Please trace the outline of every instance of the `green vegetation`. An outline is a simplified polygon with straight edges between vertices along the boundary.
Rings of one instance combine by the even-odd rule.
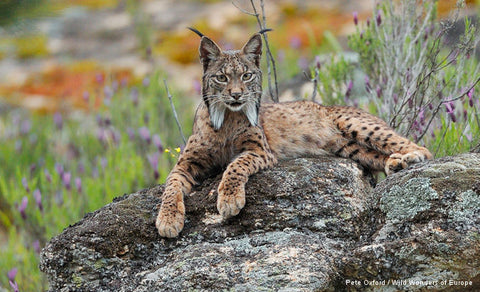
[[[84,215],[112,201],[114,197],[163,182],[175,162],[183,142],[178,132],[163,82],[162,75],[158,72],[145,78],[140,85],[127,88],[122,80],[103,81],[99,76],[97,89],[92,93],[85,92],[84,102],[89,104],[90,110],[77,114],[71,112],[68,116],[59,112],[52,115],[31,115],[20,109],[13,110],[1,116],[0,151],[0,226],[8,236],[8,246],[2,245],[0,264],[0,286],[8,287],[7,272],[14,267],[19,267],[15,279],[21,291],[41,291],[46,289],[46,281],[38,269],[38,252],[48,239],[61,232],[63,228],[81,219]],[[184,99],[176,98],[179,94],[172,91],[179,116],[184,117],[182,124],[191,126],[193,117],[192,104]],[[93,110],[93,104],[104,103],[99,110]],[[185,132],[190,133],[190,128],[184,128]]]

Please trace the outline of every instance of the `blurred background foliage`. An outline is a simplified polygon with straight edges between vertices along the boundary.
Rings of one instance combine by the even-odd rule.
[[[252,12],[250,0],[227,1],[121,0],[97,0],[0,1],[0,254],[0,290],[40,291],[48,289],[46,280],[38,269],[39,251],[46,241],[90,212],[110,202],[117,196],[164,182],[183,147],[183,140],[176,126],[164,84],[166,80],[186,136],[191,132],[195,107],[200,101],[201,67],[198,63],[198,37],[184,28],[195,27],[225,48],[240,47],[252,33],[259,30],[256,18],[242,11]],[[313,99],[326,105],[343,104],[358,106],[378,115],[394,125],[397,130],[431,149],[438,157],[468,151],[480,143],[479,86],[474,82],[479,78],[478,35],[473,25],[478,22],[480,0],[469,0],[459,14],[455,14],[456,0],[426,1],[415,0],[383,1],[317,1],[265,1],[267,27],[275,29],[268,35],[278,74],[280,100]],[[402,22],[407,20],[421,37],[414,41],[410,35],[400,34],[403,38],[389,38]],[[392,3],[433,10],[425,28],[418,24],[426,14],[419,10],[401,14],[401,6],[390,10]],[[398,41],[395,46],[415,53],[412,59],[421,63],[409,63],[402,53],[394,54],[385,43]],[[387,74],[391,67],[388,59],[404,58],[404,67],[395,74]],[[458,25],[445,32],[440,41],[436,37],[449,18]],[[406,118],[397,120],[395,113],[401,113]],[[430,87],[422,81],[428,74]],[[260,12],[260,1],[255,0],[257,8]],[[472,21],[466,23],[466,14]]]

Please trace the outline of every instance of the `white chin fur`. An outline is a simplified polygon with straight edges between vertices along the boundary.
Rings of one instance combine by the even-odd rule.
[[[210,119],[215,130],[220,129],[223,124],[224,120],[226,108],[233,112],[242,111],[246,116],[252,126],[258,126],[258,114],[256,104],[253,102],[248,102],[238,106],[234,107],[227,105],[223,103],[217,103],[210,106],[209,115],[210,113]]]
[[[209,112],[210,116],[210,119],[215,130],[218,130],[222,126],[224,119],[226,107],[225,104],[221,103],[214,103],[216,104],[210,106]]]

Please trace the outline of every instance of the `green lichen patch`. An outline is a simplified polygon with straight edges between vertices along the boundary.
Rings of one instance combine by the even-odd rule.
[[[464,230],[468,230],[475,226],[478,226],[480,221],[479,217],[480,213],[480,195],[475,192],[471,190],[462,193],[458,196],[458,200],[456,205],[450,210],[449,215],[449,220],[455,223],[457,227],[460,227]]]
[[[393,223],[400,222],[406,219],[413,218],[418,213],[429,209],[431,205],[430,201],[439,197],[437,192],[431,188],[431,184],[429,178],[413,178],[401,185],[394,185],[390,190],[383,193],[380,200],[380,208]]]

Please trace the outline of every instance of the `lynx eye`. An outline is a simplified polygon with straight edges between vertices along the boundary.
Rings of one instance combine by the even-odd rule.
[[[222,74],[218,75],[215,76],[215,77],[218,82],[220,82],[224,83],[228,81],[228,79],[226,75]]]
[[[245,72],[242,76],[242,80],[244,81],[248,81],[252,79],[253,78],[253,74],[248,72],[246,74]]]

